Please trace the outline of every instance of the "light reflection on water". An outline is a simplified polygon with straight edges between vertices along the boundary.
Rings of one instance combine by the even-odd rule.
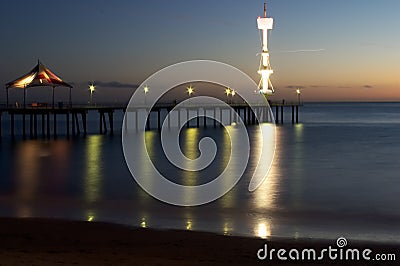
[[[185,141],[181,145],[182,151],[187,158],[194,160],[199,157],[199,153],[198,144],[200,140],[199,137],[199,131],[194,128],[190,128],[182,132]],[[185,186],[194,186],[200,177],[199,176],[198,172],[194,171],[186,171],[182,174],[181,178],[181,184]],[[195,193],[190,193],[186,190],[184,190],[183,198],[189,201],[195,199],[196,197]],[[187,220],[186,230],[192,230],[192,224],[191,220]],[[190,169],[190,165],[183,165],[187,168]],[[185,161],[187,164],[190,161]]]
[[[39,182],[39,161],[40,157],[37,156],[37,149],[35,143],[31,142],[31,145],[21,145],[16,155],[19,159],[16,166],[17,174],[20,178],[17,179],[18,196],[21,200],[26,201],[34,200],[38,188]]]
[[[294,137],[296,141],[296,145],[293,146],[294,164],[293,171],[292,175],[294,176],[291,189],[293,206],[300,207],[299,204],[301,201],[301,199],[303,192],[304,181],[296,177],[304,175],[303,171],[304,167],[303,165],[304,161],[304,149],[303,144],[304,146],[303,131],[303,124],[298,124],[300,125],[295,125],[294,130]]]
[[[100,160],[101,158],[100,154],[102,151],[102,140],[101,136],[89,136],[86,143],[87,144],[86,149],[86,166],[84,169],[87,171],[84,175],[84,188],[85,198],[88,203],[94,203],[100,198],[101,194],[101,182],[104,178],[102,175],[102,171],[101,167],[102,163]]]
[[[25,141],[27,142],[13,144],[13,149],[16,149],[13,159],[9,166],[13,168],[15,173],[10,181],[16,186],[12,190],[16,192],[12,196],[18,199],[19,203],[16,211],[18,217],[29,217],[33,215],[33,211],[31,207],[30,202],[42,199],[42,194],[47,192],[52,193],[63,190],[66,184],[67,175],[66,171],[69,154],[69,143],[63,141],[50,144],[46,143],[41,143],[34,141]],[[48,174],[52,172],[55,168],[59,174],[53,175],[49,178]],[[50,159],[51,163],[47,165],[46,162]],[[54,189],[54,192],[50,191]]]
[[[262,163],[260,163],[261,168],[264,168],[264,172],[268,172],[268,176],[258,189],[252,193],[253,198],[254,207],[260,209],[272,209],[277,208],[275,201],[276,197],[277,186],[279,186],[280,165],[283,156],[281,153],[282,151],[280,146],[279,137],[276,140],[276,147],[274,156],[274,160],[269,171],[266,169],[270,166]],[[268,140],[261,140],[262,134],[256,134],[255,137],[254,142],[257,143],[261,141],[265,141],[268,142]],[[256,155],[262,152],[260,149],[255,148],[254,151]],[[276,134],[278,135],[280,134],[280,130],[279,126],[276,130]],[[268,149],[268,147],[264,147],[264,149]]]
[[[231,156],[231,141],[229,135],[230,134],[223,134],[221,146],[220,151],[222,148],[222,154],[220,155],[222,158],[222,162],[223,162],[220,166],[220,170],[223,171],[225,166],[227,165]],[[226,195],[219,199],[220,203],[221,208],[232,208],[235,204],[234,200],[236,191],[234,189],[227,193]],[[228,180],[224,179],[223,181],[226,181],[228,184]],[[224,186],[228,185],[225,182]],[[225,225],[224,227],[224,233],[225,231]],[[236,158],[231,158],[234,159]]]
[[[61,139],[54,141],[23,141],[13,144],[5,142],[0,144],[1,173],[8,173],[0,177],[0,215],[23,217],[37,216],[76,219],[88,221],[106,221],[122,223],[140,227],[169,228],[209,231],[227,235],[249,235],[265,238],[273,236],[334,238],[344,234],[360,239],[372,239],[395,240],[400,234],[398,227],[400,216],[397,198],[400,191],[397,176],[399,169],[394,158],[400,158],[399,150],[388,149],[377,136],[400,133],[398,128],[373,128],[369,130],[352,128],[348,131],[331,127],[331,132],[315,126],[297,125],[275,128],[277,133],[275,158],[266,181],[253,194],[247,191],[250,175],[248,171],[238,185],[222,198],[204,206],[192,208],[175,207],[158,202],[146,193],[135,184],[125,164],[121,148],[120,138],[94,135],[69,141]],[[146,132],[146,145],[150,156],[162,171],[175,174],[174,178],[186,185],[196,184],[212,172],[220,172],[226,164],[230,154],[228,134],[222,134],[220,129],[191,129],[182,130],[182,152],[191,159],[199,156],[198,143],[203,136],[214,135],[219,146],[218,163],[205,175],[200,172],[176,172],[173,167],[166,165],[166,157],[160,156],[159,135],[157,131]],[[259,152],[257,134],[251,134],[252,154]],[[371,148],[385,158],[367,157]],[[362,164],[366,169],[361,173],[347,162],[351,161],[357,166]],[[388,137],[383,140],[394,146],[400,144],[393,138],[389,142]],[[144,176],[149,171],[144,164],[141,172]],[[365,146],[365,139],[359,138],[367,133],[368,146]],[[248,169],[253,169],[256,162],[252,159]],[[385,163],[384,168],[376,168],[376,163]],[[196,195],[183,195],[190,198]]]
[[[254,234],[259,237],[265,239],[266,239],[271,236],[271,229],[270,225],[268,221],[264,220],[265,221],[260,221],[255,228]]]
[[[141,222],[140,225],[142,228],[146,228],[147,226],[146,219],[147,218],[143,217]]]

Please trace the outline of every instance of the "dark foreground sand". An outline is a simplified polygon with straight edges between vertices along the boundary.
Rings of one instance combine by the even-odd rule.
[[[32,219],[0,218],[0,265],[254,265],[299,265],[301,262],[258,261],[256,254],[257,250],[265,244],[265,240],[251,238],[224,236],[214,234],[183,231],[163,231],[133,228],[105,223],[89,222],[79,222],[44,219]],[[324,248],[329,245],[333,245],[332,241],[275,239],[267,241],[270,248]],[[394,253],[398,256],[397,261],[391,265],[400,265],[400,247],[395,245],[384,245],[351,241],[351,247],[370,248],[375,252]],[[363,262],[357,263],[353,261],[347,263],[340,261],[333,263],[329,261],[324,261],[312,264],[302,263],[306,265],[387,265],[391,263]]]

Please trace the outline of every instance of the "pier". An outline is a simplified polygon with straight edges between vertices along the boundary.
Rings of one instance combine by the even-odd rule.
[[[33,139],[41,138],[45,139],[56,138],[60,135],[68,137],[81,135],[85,137],[88,133],[87,117],[89,112],[94,112],[98,114],[98,133],[113,135],[115,131],[114,115],[116,111],[126,112],[126,106],[73,106],[71,107],[50,108],[46,107],[6,108],[7,107],[0,108],[0,138],[6,134],[4,130],[8,126],[4,123],[9,123],[9,133],[13,139],[18,135],[24,139],[28,138]],[[133,120],[137,128],[138,114],[145,111],[148,114],[146,126],[146,130],[160,130],[165,119],[168,117],[167,123],[168,127],[179,126],[183,120],[189,116],[189,112],[195,112],[196,116],[191,123],[186,123],[186,127],[205,127],[209,126],[206,115],[213,117],[214,119],[211,126],[216,127],[217,123],[216,118],[222,120],[227,117],[229,123],[237,122],[239,115],[245,125],[253,125],[258,123],[257,118],[264,122],[274,122],[277,124],[284,124],[284,109],[291,109],[291,121],[293,125],[299,123],[299,108],[301,105],[297,103],[275,103],[270,103],[271,111],[267,110],[264,106],[256,106],[254,111],[246,104],[232,104],[230,105],[236,113],[237,118],[231,109],[214,106],[214,107],[195,106],[181,107],[176,113],[177,120],[174,125],[171,119],[172,115],[168,116],[175,106],[174,104],[157,104],[150,110],[145,107],[140,107],[132,108],[128,111],[136,117]],[[60,130],[58,120],[64,116],[65,126]],[[21,123],[17,124],[16,122],[19,117]],[[152,122],[155,118],[157,122]],[[8,119],[4,119],[8,115]]]
[[[56,138],[60,135],[66,136],[68,138],[72,136],[82,135],[85,136],[88,134],[87,121],[87,116],[88,112],[93,111],[99,114],[100,127],[99,132],[101,134],[107,134],[108,130],[110,135],[114,135],[114,112],[120,110],[124,110],[124,107],[83,107],[51,108],[30,107],[26,108],[0,108],[0,137],[4,136],[3,128],[7,127],[2,125],[6,122],[4,118],[7,114],[9,117],[9,131],[12,138],[16,138],[16,135],[21,135],[23,139],[29,138],[32,139],[36,139],[40,137],[44,139]],[[63,117],[65,117],[65,127],[62,128],[64,132],[60,132],[58,120]],[[20,118],[21,123],[17,128],[17,118]],[[106,115],[108,118],[108,127],[107,124]]]

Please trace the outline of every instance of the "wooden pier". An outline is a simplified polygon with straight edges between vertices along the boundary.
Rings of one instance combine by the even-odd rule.
[[[100,126],[99,133],[102,134],[114,134],[114,112],[118,110],[124,110],[124,107],[74,107],[70,108],[4,108],[0,109],[0,138],[4,134],[2,131],[5,121],[4,116],[9,114],[10,134],[13,139],[17,135],[21,135],[23,139],[29,138],[32,139],[36,139],[40,137],[44,139],[56,138],[60,135],[66,136],[68,138],[72,136],[82,135],[85,136],[88,134],[87,121],[87,116],[89,111],[94,111],[99,114],[100,122]],[[64,116],[65,118],[65,127],[62,128],[64,132],[60,132],[58,120]],[[16,125],[17,118],[20,118],[20,125],[18,128]],[[107,127],[106,114],[108,117],[108,123],[109,127]]]
[[[11,138],[15,138],[18,135],[22,135],[23,139],[29,138],[36,139],[40,137],[44,139],[56,138],[60,135],[68,137],[80,135],[86,136],[88,134],[87,121],[88,112],[97,112],[99,116],[99,133],[113,135],[115,130],[114,127],[114,112],[119,111],[126,112],[126,106],[82,106],[80,107],[52,108],[31,107],[25,108],[0,108],[0,139],[5,132],[2,132],[5,115],[9,115],[10,131]],[[230,104],[232,108],[246,125],[250,125],[257,124],[257,118],[263,117],[263,121],[271,123],[274,118],[276,124],[284,124],[284,109],[287,108],[291,109],[291,120],[292,124],[299,123],[299,108],[301,105],[294,103],[270,103],[271,111],[275,111],[275,116],[263,106],[256,107],[254,111],[246,104]],[[197,106],[190,106],[188,107],[181,107],[177,114],[178,124],[181,124],[181,119],[189,117],[189,112],[196,112],[195,123],[195,127],[208,127],[206,114],[214,118],[212,125],[216,128],[217,124],[216,118],[222,120],[223,114],[227,109],[229,113],[229,123],[236,122],[239,117],[235,117],[231,109],[226,108]],[[129,112],[134,113],[137,122],[139,111],[145,111],[148,115],[146,127],[147,130],[156,129],[161,129],[164,118],[160,113],[170,113],[175,106],[174,104],[157,104],[150,110],[143,107],[130,108]],[[65,118],[65,127],[63,127],[64,132],[60,132],[57,120],[64,116]],[[156,126],[151,127],[151,113],[156,113],[157,120]],[[17,128],[16,123],[17,117],[21,118],[21,126]],[[168,127],[171,126],[170,116],[168,116]],[[190,123],[185,123],[189,127]]]

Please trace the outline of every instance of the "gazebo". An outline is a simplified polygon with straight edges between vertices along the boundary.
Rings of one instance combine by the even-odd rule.
[[[72,103],[71,92],[72,86],[65,82],[51,71],[43,64],[38,60],[37,64],[30,72],[15,80],[6,84],[7,104],[7,108],[9,105],[9,88],[17,88],[24,89],[24,109],[25,107],[26,91],[28,88],[41,86],[44,87],[52,87],[52,106],[54,109],[54,95],[56,87],[65,87],[69,88],[69,98],[70,106]]]

